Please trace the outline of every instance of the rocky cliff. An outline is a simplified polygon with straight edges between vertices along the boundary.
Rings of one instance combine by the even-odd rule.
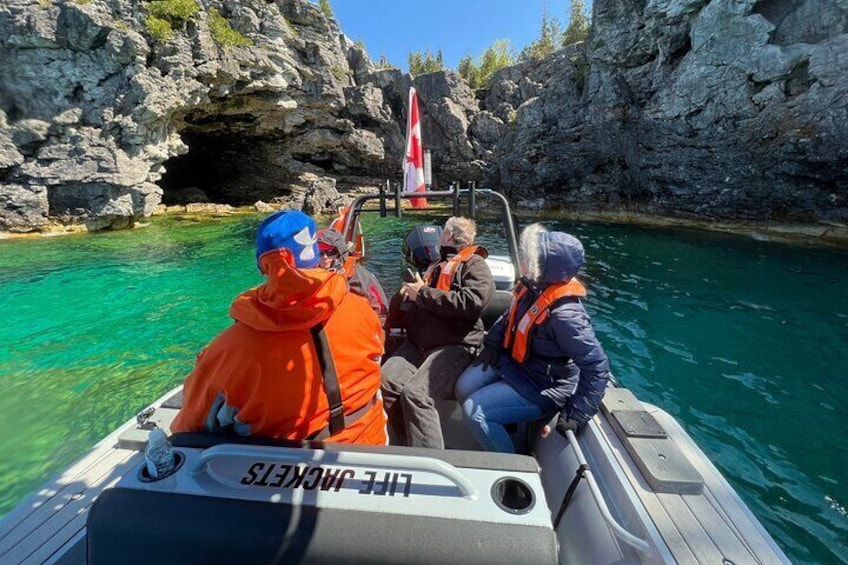
[[[86,224],[92,229],[124,226],[149,213],[160,203],[199,198],[230,204],[246,204],[283,195],[303,203],[316,179],[328,175],[352,185],[377,183],[386,170],[387,148],[398,154],[403,143],[401,128],[380,89],[363,77],[374,70],[368,59],[315,5],[304,0],[187,2],[196,8],[187,16],[165,15],[165,38],[150,18],[156,3],[124,0],[60,2],[13,0],[0,6],[0,227],[12,231],[39,229],[53,220]],[[159,5],[180,5],[168,0]]]
[[[161,10],[178,1],[140,2],[132,0],[6,0],[0,10],[0,232],[42,230],[56,222],[83,224],[91,229],[126,227],[164,203],[204,200],[238,205],[273,199],[314,212],[335,206],[346,192],[368,190],[397,175],[403,149],[406,93],[413,80],[397,70],[381,70],[311,3],[305,0],[178,0],[196,9],[175,15]],[[425,145],[432,149],[437,182],[477,180],[508,191],[516,200],[571,208],[629,210],[668,215],[759,220],[845,221],[848,211],[848,0],[595,0],[593,33],[588,44],[565,49],[547,59],[501,70],[485,91],[475,93],[450,71],[417,77]]]
[[[502,71],[481,106],[510,127],[501,142],[495,143],[492,180],[516,195],[544,195],[548,202],[587,208],[626,209],[663,214],[760,220],[844,221],[848,214],[848,0],[594,0],[593,31],[587,47],[567,49],[544,61]]]

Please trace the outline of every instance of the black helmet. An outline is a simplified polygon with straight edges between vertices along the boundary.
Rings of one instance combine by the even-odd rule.
[[[404,240],[403,247],[403,254],[407,262],[420,272],[423,273],[431,263],[440,257],[439,248],[439,242],[442,231],[442,227],[437,225],[425,225],[421,226],[415,226],[409,233]]]

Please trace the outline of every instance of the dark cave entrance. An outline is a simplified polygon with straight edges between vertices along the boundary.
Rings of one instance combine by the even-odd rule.
[[[246,136],[242,133],[183,131],[180,136],[189,149],[188,153],[170,159],[164,163],[165,172],[158,183],[163,190],[163,205],[182,205],[194,202],[208,202],[238,206],[252,205],[259,200],[267,201],[285,192],[283,187],[287,174],[274,157],[280,155],[280,142],[267,139]]]

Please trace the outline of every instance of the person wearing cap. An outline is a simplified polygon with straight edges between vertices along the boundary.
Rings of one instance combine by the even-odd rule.
[[[596,337],[582,300],[587,294],[583,285],[574,277],[584,262],[584,248],[577,238],[562,232],[547,232],[541,224],[533,224],[522,231],[519,243],[519,257],[524,276],[514,289],[511,307],[492,327],[486,337],[484,349],[471,366],[458,378],[455,393],[462,406],[464,419],[477,441],[488,450],[515,453],[516,447],[504,425],[549,418],[559,411],[556,428],[561,434],[584,425],[597,413],[610,376],[608,358]]]
[[[238,296],[229,309],[234,322],[202,350],[185,382],[183,406],[171,426],[172,432],[200,431],[299,440],[323,440],[332,442],[386,445],[386,421],[380,393],[380,362],[383,349],[380,321],[365,299],[349,292],[344,276],[318,267],[319,255],[314,221],[300,211],[280,211],[266,218],[259,227],[256,240],[257,262],[266,282]]]
[[[404,283],[399,292],[400,298],[408,308],[403,319],[406,339],[382,366],[383,394],[389,421],[390,441],[415,447],[444,448],[441,424],[435,401],[452,398],[457,378],[473,359],[474,353],[482,344],[484,329],[480,316],[495,290],[493,278],[485,259],[487,252],[483,247],[475,246],[476,223],[468,218],[450,217],[440,236],[439,258],[429,266],[423,278],[415,272],[413,280]]]
[[[342,234],[332,229],[323,229],[318,232],[317,239],[320,257],[319,264],[321,268],[337,272],[343,275],[347,281],[350,291],[365,298],[382,322],[386,316],[388,302],[384,291],[377,277],[354,258],[351,253],[351,247]]]

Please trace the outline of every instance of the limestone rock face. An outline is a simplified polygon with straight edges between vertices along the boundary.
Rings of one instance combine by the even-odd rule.
[[[369,57],[309,0],[204,0],[189,19],[172,23],[171,38],[154,37],[146,2],[134,0],[53,1],[4,0],[0,10],[0,231],[39,231],[53,222],[84,224],[90,229],[128,227],[163,204],[208,203],[250,206],[259,201],[322,213],[401,174],[409,86],[418,88],[424,146],[431,151],[436,188],[455,180],[476,180],[505,191],[528,206],[606,209],[713,218],[828,222],[848,220],[848,1],[832,0],[595,0],[591,39],[541,59],[499,70],[484,90],[474,92],[452,70],[413,77],[396,69],[377,69]],[[219,33],[221,20],[253,45],[235,45]]]
[[[543,193],[548,203],[720,218],[823,221],[848,219],[848,3],[840,0],[611,0],[594,1],[594,26],[588,45],[567,49],[540,63],[506,69],[497,76],[481,106],[503,120],[513,111],[514,127],[494,149],[497,163],[490,179],[521,198]]]
[[[355,81],[374,71],[369,57],[342,34],[337,25],[308,0],[204,1],[187,21],[175,23],[171,39],[154,38],[148,19],[148,3],[131,0],[92,0],[88,2],[43,2],[36,0],[10,0],[0,5],[0,144],[0,194],[7,205],[0,210],[0,230],[40,229],[47,217],[70,223],[84,223],[93,229],[132,224],[137,218],[153,213],[166,191],[196,187],[213,202],[243,205],[285,194],[287,184],[302,174],[350,176],[382,174],[386,157],[385,136],[398,137],[400,117],[389,109],[376,86]],[[212,19],[218,15],[253,45],[235,46],[213,33]],[[165,202],[175,203],[186,198],[176,195]]]

